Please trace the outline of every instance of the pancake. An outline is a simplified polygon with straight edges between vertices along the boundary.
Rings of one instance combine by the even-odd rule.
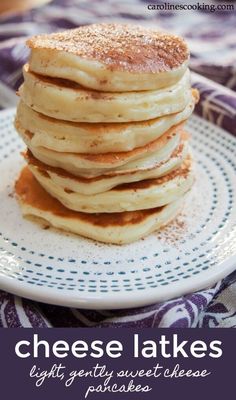
[[[22,170],[19,178],[16,183],[15,190],[24,216],[33,216],[40,219],[54,227],[99,241],[108,243],[123,244],[137,240],[170,222],[182,208],[183,202],[183,198],[179,199],[175,202],[163,207],[153,209],[111,214],[89,214],[72,211],[65,208],[62,204],[47,193],[39,184],[27,167]]]
[[[24,83],[19,90],[20,96],[25,103],[34,110],[51,117],[64,120],[79,122],[87,122],[91,123],[100,122],[127,122],[148,120],[174,113],[180,112],[191,102],[192,96],[190,85],[190,74],[188,69],[181,79],[175,84],[164,89],[148,91],[124,92],[100,92],[88,89],[70,81],[56,78],[50,78],[35,74],[29,71],[28,64],[23,67]]]
[[[101,91],[108,91],[115,92],[159,89],[176,83],[183,75],[188,65],[189,53],[187,46],[183,39],[177,36],[152,29],[132,25],[114,24],[94,24],[63,32],[35,36],[28,40],[27,45],[32,49],[29,62],[31,71],[44,75],[69,79],[86,87]]]
[[[159,162],[165,160],[179,145],[183,131],[182,124],[180,124],[170,129],[163,135],[154,141],[142,147],[137,148],[129,152],[110,153],[100,154],[66,153],[58,152],[41,147],[34,147],[32,144],[31,139],[33,135],[30,131],[25,131],[21,126],[19,121],[16,121],[16,129],[28,147],[36,158],[48,165],[61,168],[76,175],[83,176],[97,176],[105,173],[105,171],[110,171],[117,170],[123,166],[127,169],[133,168],[137,169],[139,166],[139,160],[141,164],[146,162],[151,157],[159,158]]]
[[[64,152],[86,153],[95,154],[113,152],[115,148],[117,152],[130,151],[135,148],[143,146],[156,139],[173,126],[187,119],[192,113],[194,105],[198,98],[198,94],[196,90],[192,90],[193,97],[190,103],[181,112],[146,121],[127,123],[108,123],[104,124],[100,123],[93,124],[89,123],[78,123],[66,121],[48,117],[33,110],[21,101],[18,106],[16,118],[24,130],[30,130],[33,135],[31,140],[34,147],[38,147],[42,146],[55,151]]]
[[[48,176],[38,173],[37,169],[29,167],[34,176],[46,191],[62,203],[65,207],[75,211],[90,213],[114,213],[128,211],[133,211],[146,209],[160,207],[175,201],[186,193],[191,187],[194,181],[194,175],[192,169],[192,162],[188,157],[180,167],[164,177],[123,184],[105,192],[91,195],[85,195],[67,190],[65,190],[59,185],[53,181]]]
[[[27,152],[24,156],[30,167],[31,171],[35,171],[42,175],[46,176],[65,191],[70,191],[80,193],[84,195],[91,195],[108,191],[115,187],[124,183],[135,182],[147,179],[157,178],[167,174],[179,167],[186,157],[189,151],[187,141],[186,139],[181,141],[179,147],[173,152],[168,160],[154,164],[154,166],[127,172],[125,171],[119,171],[123,173],[112,175],[103,175],[93,178],[89,178],[77,177],[59,168],[51,167],[37,160],[29,150]]]

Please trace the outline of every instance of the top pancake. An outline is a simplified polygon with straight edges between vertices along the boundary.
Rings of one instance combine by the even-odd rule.
[[[184,73],[188,65],[189,53],[187,46],[183,39],[178,36],[139,26],[119,24],[93,24],[62,32],[35,36],[28,40],[27,44],[31,49],[30,70],[43,75],[61,78],[70,79],[84,86],[103,91],[118,91],[151,90],[158,89],[173,84],[179,80]],[[142,73],[142,79],[139,78]]]

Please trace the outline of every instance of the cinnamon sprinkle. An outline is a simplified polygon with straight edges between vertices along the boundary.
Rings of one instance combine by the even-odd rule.
[[[157,73],[174,69],[179,67],[189,59],[189,51],[184,40],[178,36],[139,26],[110,23],[108,24],[105,23],[101,24],[94,24],[80,27],[75,29],[57,33],[40,35],[35,36],[27,41],[27,45],[33,49],[45,49],[57,51],[63,51],[74,54],[83,58],[99,61],[106,65],[111,70],[120,70],[138,73]]]

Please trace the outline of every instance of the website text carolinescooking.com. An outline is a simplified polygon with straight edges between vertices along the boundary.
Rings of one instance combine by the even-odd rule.
[[[168,11],[185,10],[208,11],[212,12],[221,11],[233,11],[234,9],[234,4],[224,4],[226,3],[218,4],[207,4],[203,2],[203,3],[198,2],[194,4],[186,4],[188,3],[180,4],[175,4],[167,2],[159,4],[151,4],[147,5],[148,10]]]

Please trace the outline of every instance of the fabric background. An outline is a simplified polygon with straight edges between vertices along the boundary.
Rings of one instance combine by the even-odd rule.
[[[84,24],[102,21],[125,21],[163,28],[184,36],[188,41],[191,51],[191,64],[193,85],[200,91],[201,100],[195,111],[212,122],[223,127],[231,134],[236,135],[236,6],[234,12],[178,11],[150,11],[146,8],[150,1],[134,0],[95,0],[90,2],[86,0],[56,0],[43,7],[34,9],[21,14],[0,17],[0,109],[16,106],[17,100],[15,92],[22,80],[21,66],[27,61],[28,51],[24,44],[27,37],[34,34],[71,28]],[[209,289],[166,302],[131,310],[105,311],[81,310],[49,305],[31,301],[0,291],[0,327],[95,327],[179,327],[236,327],[236,271],[221,282]],[[204,2],[217,4],[217,2]]]

